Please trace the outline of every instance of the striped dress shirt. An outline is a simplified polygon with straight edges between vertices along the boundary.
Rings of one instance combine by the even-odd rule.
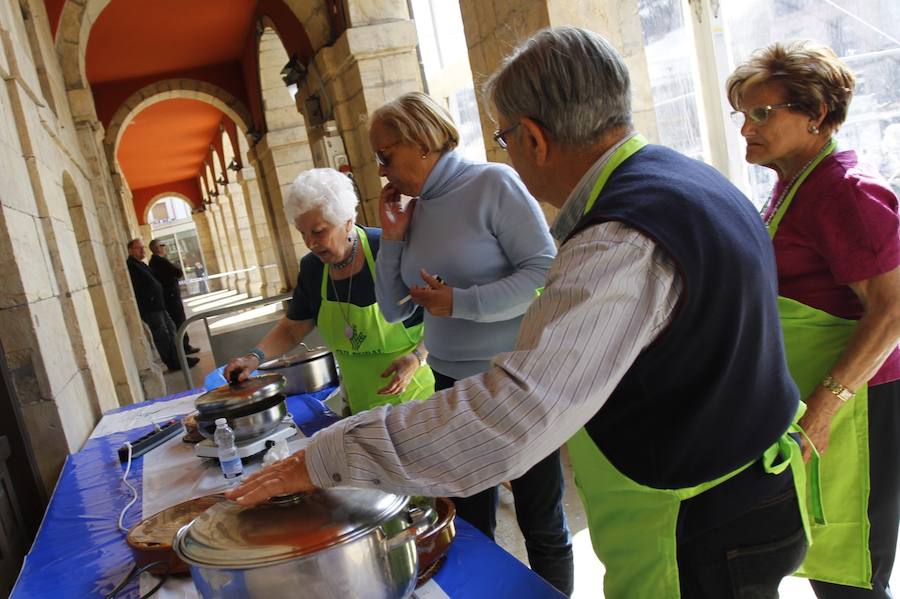
[[[683,286],[672,261],[653,241],[635,229],[616,221],[588,227],[563,244],[549,273],[546,288],[526,312],[514,351],[497,355],[489,372],[458,381],[453,388],[439,392],[427,400],[377,408],[344,420],[315,434],[307,449],[307,466],[313,483],[321,488],[342,485],[377,488],[405,494],[435,496],[468,496],[503,481],[519,477],[541,459],[563,444],[598,412],[641,351],[656,338],[669,321]]]

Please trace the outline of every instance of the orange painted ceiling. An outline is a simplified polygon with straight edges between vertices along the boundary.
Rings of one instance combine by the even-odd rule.
[[[210,142],[219,130],[219,126],[224,116],[220,110],[199,100],[173,99],[154,104],[138,114],[126,129],[119,146],[117,156],[129,187],[133,190],[196,177],[209,151]]]
[[[87,49],[86,68],[88,79],[93,84],[147,76],[237,60],[241,57],[258,0],[113,0],[102,12],[91,30]]]
[[[257,0],[113,0],[102,12],[91,29],[86,53],[86,74],[93,88],[100,94],[117,82],[157,76],[217,65],[227,69],[235,69],[239,77],[240,62],[254,19]],[[156,104],[138,114],[123,136],[117,154],[121,168],[132,190],[196,177],[209,150],[209,144],[218,131],[223,115],[219,110],[203,102],[191,100],[171,100]],[[98,106],[104,98],[96,97]]]

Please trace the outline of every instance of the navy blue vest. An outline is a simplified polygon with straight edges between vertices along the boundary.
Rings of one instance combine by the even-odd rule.
[[[585,426],[589,434],[613,465],[635,481],[656,488],[678,488],[692,486],[712,480],[754,460],[786,431],[797,411],[799,394],[786,366],[777,303],[777,277],[772,245],[760,218],[749,200],[713,168],[664,147],[648,145],[620,165],[612,174],[590,212],[581,219],[573,233],[600,222],[620,221],[650,237],[672,258],[683,282],[683,290],[669,326],[641,353],[603,407]]]

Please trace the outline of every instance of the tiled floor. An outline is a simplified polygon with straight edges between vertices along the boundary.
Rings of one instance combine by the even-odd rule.
[[[571,466],[564,450],[563,463],[566,479],[564,502],[572,533],[575,557],[575,599],[602,599],[601,581],[605,570],[594,554],[591,545],[583,508],[574,485]],[[523,541],[516,522],[512,496],[509,491],[501,487],[496,538],[497,542],[526,565],[527,557]],[[202,323],[198,321],[190,326],[188,331],[192,345],[202,348],[197,356],[201,361],[191,372],[195,387],[202,385],[205,375],[216,367],[210,350],[210,346]],[[806,579],[790,578],[784,581],[780,588],[781,597],[788,599],[815,599]],[[185,390],[184,378],[180,372],[165,373],[168,394]],[[900,568],[895,568],[891,581],[893,589],[900,589]],[[201,307],[203,298],[197,297],[186,301],[186,307],[189,317],[192,312],[191,303]]]

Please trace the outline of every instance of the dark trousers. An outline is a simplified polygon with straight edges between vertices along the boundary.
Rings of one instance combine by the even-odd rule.
[[[166,297],[166,309],[172,320],[176,328],[176,333],[178,327],[186,320],[186,316],[183,304],[181,298],[179,297],[173,299]],[[189,336],[185,331],[182,344],[186,354],[190,347]]]
[[[161,310],[147,314],[143,314],[142,318],[147,324],[150,329],[154,343],[162,359],[166,366],[172,369],[178,369],[178,361],[175,346],[175,335],[176,329],[173,320],[165,310]]]
[[[521,477],[510,482],[514,499],[517,522],[524,538],[530,566],[534,571],[567,596],[572,595],[574,584],[574,566],[572,546],[563,505],[564,482],[559,449],[539,462]],[[452,498],[457,510],[457,514],[493,540],[496,526],[496,511],[498,503],[498,487],[493,487],[467,498]],[[452,387],[456,380],[435,371],[435,391]]]
[[[681,531],[677,540],[679,578],[682,599],[777,599],[779,585],[783,577],[790,575],[799,567],[806,554],[807,544],[794,489],[790,487],[776,496],[765,500],[738,516],[698,534],[692,534],[690,530]],[[779,476],[791,476],[789,471]]]
[[[869,429],[870,487],[868,514],[870,525],[869,545],[872,561],[872,590],[811,580],[811,584],[816,595],[819,599],[882,598],[886,599],[892,597],[889,582],[895,558],[900,522],[900,380],[870,387],[868,391]]]

